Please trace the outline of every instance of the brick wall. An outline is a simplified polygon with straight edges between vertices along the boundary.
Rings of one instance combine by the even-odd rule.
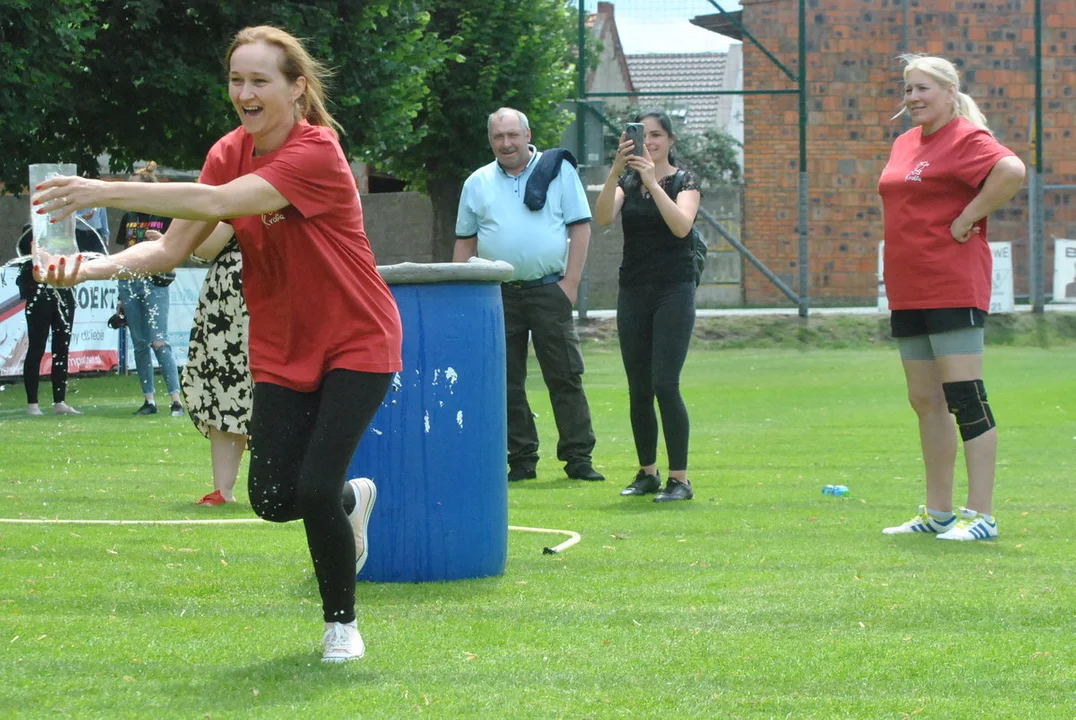
[[[907,0],[907,20],[900,0],[807,0],[807,49],[810,293],[813,304],[870,303],[876,295],[877,243],[882,239],[881,204],[875,189],[894,138],[906,128],[902,119],[891,121],[902,97],[902,66],[895,58],[905,51],[938,54],[957,62],[964,76],[965,90],[980,104],[997,138],[1030,164],[1028,129],[1034,104],[1034,55],[1033,2],[1022,0]],[[745,161],[744,238],[746,245],[793,288],[798,288],[797,183],[798,161],[798,100],[796,96],[745,96]],[[1071,0],[1042,0],[1043,46],[1044,185],[1076,185],[1076,145],[1072,137],[1076,107],[1076,9]],[[742,0],[744,26],[791,71],[798,72],[798,0]],[[1016,294],[1028,291],[1028,200],[1025,192],[991,218],[989,239],[1013,241]],[[1051,291],[1053,239],[1076,236],[1076,189],[1045,192],[1046,288]],[[744,44],[744,89],[793,89],[797,86],[748,40]],[[759,273],[749,267],[745,271],[745,301],[750,304],[787,304],[787,300]]]

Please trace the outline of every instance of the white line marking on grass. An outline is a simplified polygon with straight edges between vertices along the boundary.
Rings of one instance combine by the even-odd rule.
[[[6,519],[0,518],[0,523],[13,524],[62,524],[99,525],[200,525],[252,523],[273,524],[258,518],[216,519],[155,520],[105,520],[83,519]]]
[[[113,526],[136,525],[214,525],[237,524],[273,524],[259,518],[155,520],[100,520],[96,519],[22,518],[12,519],[0,518],[0,524],[72,525],[109,525]],[[549,534],[558,534],[568,536],[567,540],[555,546],[543,548],[543,554],[556,554],[580,542],[581,538],[579,533],[568,530],[537,528],[509,525],[508,529],[512,531]]]

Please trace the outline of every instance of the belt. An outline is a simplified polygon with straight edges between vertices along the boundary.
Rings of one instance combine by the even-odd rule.
[[[517,289],[529,289],[558,282],[564,278],[563,274],[559,273],[553,273],[537,279],[527,280],[520,280],[505,282],[502,285]]]

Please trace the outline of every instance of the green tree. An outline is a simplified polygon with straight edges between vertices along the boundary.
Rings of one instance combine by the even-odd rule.
[[[33,0],[0,0],[0,66],[4,71],[0,77],[0,179],[11,192],[20,193],[27,182],[27,166],[30,162],[64,160],[70,157],[63,137],[43,129],[47,118],[63,113],[69,106],[73,90],[70,69],[82,63],[94,34],[90,20],[92,16],[92,0],[58,0],[41,4]]]
[[[169,166],[198,169],[212,142],[239,123],[228,101],[223,55],[234,32],[250,24],[274,24],[306,40],[310,53],[336,71],[329,88],[330,110],[346,129],[341,141],[350,157],[371,160],[401,149],[422,133],[412,125],[427,95],[426,74],[446,57],[446,45],[427,29],[430,18],[419,0],[313,1],[275,2],[196,0],[180,3],[144,0],[91,0],[83,4],[93,13],[67,22],[82,33],[79,55],[72,50],[63,61],[50,63],[46,75],[55,88],[56,103],[34,103],[33,122],[23,123],[13,135],[5,125],[5,154],[0,160],[4,178],[23,177],[28,162],[63,159],[93,170],[100,153],[109,153],[113,170],[127,168],[137,159],[152,159]],[[63,0],[55,5],[74,5],[77,0]]]
[[[680,132],[678,136],[678,147],[685,166],[697,174],[705,185],[710,186],[739,183],[742,175],[738,152],[742,146],[740,142],[717,127],[710,127],[699,133]]]
[[[430,195],[434,214],[434,259],[450,260],[455,237],[454,227],[461,187],[471,172],[493,160],[487,133],[486,117],[500,106],[516,107],[529,117],[533,142],[540,148],[556,144],[570,117],[559,106],[573,94],[576,26],[574,1],[558,0],[441,0],[433,4],[431,26],[458,56],[430,73],[427,81],[431,90],[423,110],[415,119],[416,141],[406,151],[393,154],[378,166],[412,183],[413,187]]]

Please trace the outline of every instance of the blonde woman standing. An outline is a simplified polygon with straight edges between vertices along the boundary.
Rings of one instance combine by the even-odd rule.
[[[915,127],[897,138],[878,185],[884,208],[884,278],[891,311],[891,330],[898,343],[911,405],[916,413],[926,474],[926,503],[910,521],[883,530],[885,534],[929,533],[945,540],[975,540],[996,538],[999,530],[991,512],[998,436],[982,376],[984,330],[992,283],[992,256],[987,241],[987,216],[1010,201],[1023,185],[1024,163],[993,137],[975,101],[959,90],[959,75],[951,62],[935,56],[903,55],[905,88],[902,114],[909,114]],[[963,446],[968,478],[967,504],[953,512],[953,481],[958,429]]]

